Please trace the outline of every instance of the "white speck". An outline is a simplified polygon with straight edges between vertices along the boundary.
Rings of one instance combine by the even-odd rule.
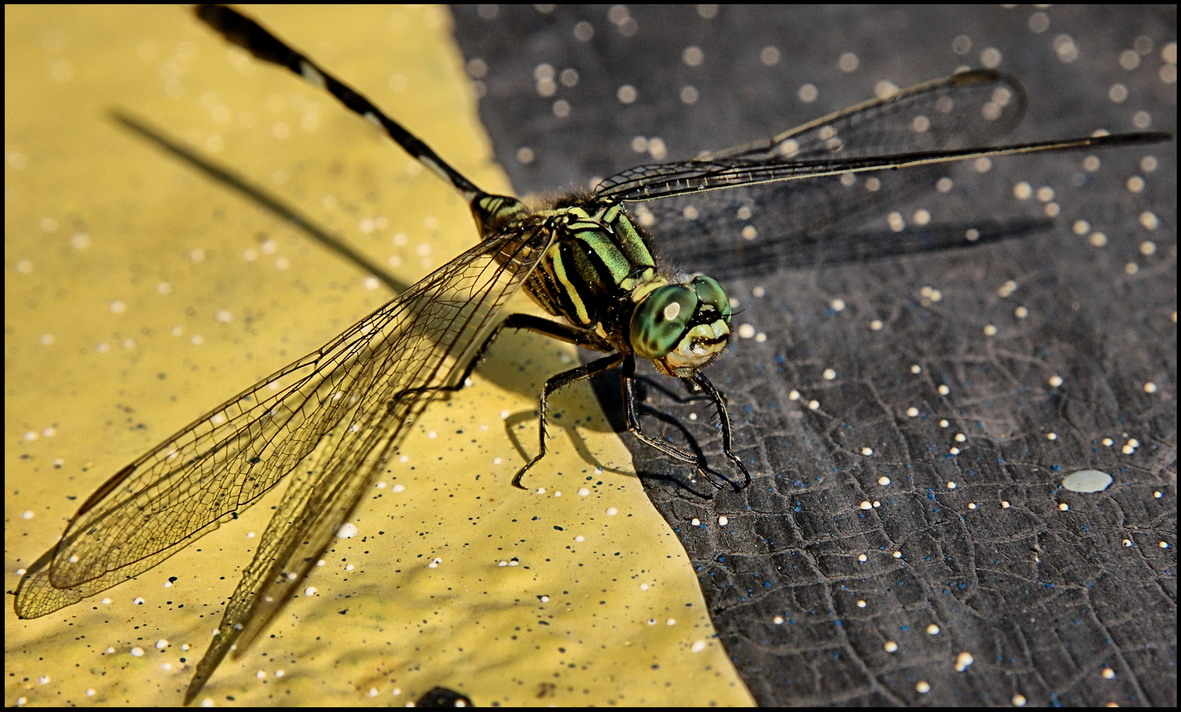
[[[605,513],[609,516],[616,516],[618,513],[618,509],[615,507],[610,507],[605,510]]]
[[[1114,670],[1106,666],[1102,671],[1102,676],[1106,679],[1114,679],[1116,675]]]
[[[877,481],[880,486],[889,486],[892,482],[891,478],[887,476],[880,476]]]
[[[1062,479],[1062,486],[1069,491],[1083,493],[1094,493],[1106,490],[1114,481],[1111,475],[1103,471],[1092,469],[1086,469],[1071,473]]]
[[[860,510],[872,510],[872,503],[868,501],[862,501],[859,505]]]
[[[1143,386],[1144,392],[1150,394],[1155,394],[1158,390],[1158,386],[1153,382],[1146,382]]]
[[[729,522],[728,517],[724,516],[719,516],[717,521],[719,526],[726,526]]]
[[[691,646],[691,652],[696,653],[703,651],[706,647],[706,641],[698,639]]]
[[[888,653],[892,653],[896,652],[899,648],[898,643],[894,641],[888,641],[883,645],[883,649]]]
[[[1022,707],[1026,705],[1027,701],[1024,695],[1019,694],[1015,694],[1012,698],[1012,704],[1015,706]]]
[[[965,651],[960,653],[957,657],[955,666],[956,672],[963,672],[974,663],[974,657],[969,653]]]
[[[945,483],[946,489],[952,490],[957,489],[958,485],[955,481],[949,481]]]
[[[340,526],[336,534],[337,538],[347,539],[355,537],[358,533],[358,528],[355,524],[346,522]]]
[[[874,454],[874,450],[871,447],[865,446],[860,451],[863,456],[871,456]]]
[[[140,647],[132,647],[129,652],[134,657],[144,657],[145,653],[144,649]]]
[[[926,629],[927,635],[937,635],[940,631],[939,625],[934,624],[929,624]]]
[[[837,375],[835,370],[830,368],[823,371],[822,377],[826,380],[834,380]]]
[[[1070,507],[1069,504],[1065,503],[1059,503],[1058,507],[1057,507],[1059,511],[1070,511]]]
[[[931,689],[930,684],[926,681],[919,681],[915,686],[915,690],[921,694],[925,694],[929,693]]]

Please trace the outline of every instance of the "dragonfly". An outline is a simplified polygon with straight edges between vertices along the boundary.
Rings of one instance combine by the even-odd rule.
[[[288,485],[249,565],[228,601],[221,621],[184,694],[186,704],[196,698],[230,650],[244,651],[292,596],[293,589],[311,570],[377,474],[387,468],[416,419],[434,400],[463,386],[493,339],[506,329],[527,329],[604,355],[546,379],[538,405],[538,452],[513,476],[512,485],[524,489],[523,478],[546,454],[546,417],[554,392],[618,367],[626,429],[648,447],[707,472],[703,459],[644,431],[639,415],[636,363],[643,360],[707,399],[717,414],[722,453],[740,478],[720,477],[736,491],[753,482],[747,463],[737,454],[725,397],[701,371],[726,351],[731,339],[732,302],[721,284],[706,275],[675,273],[653,258],[653,239],[625,204],[726,189],[846,176],[1008,155],[1115,147],[1164,141],[1171,137],[1161,133],[1106,135],[991,146],[1021,115],[1026,97],[1017,80],[992,70],[967,71],[873,99],[766,139],[687,160],[636,166],[603,180],[594,189],[537,204],[483,191],[372,102],[252,19],[226,6],[199,6],[197,17],[225,39],[263,61],[287,68],[372,124],[464,198],[475,220],[478,242],[319,348],[225,401],[122,468],[85,500],[56,544],[27,568],[15,594],[15,613],[25,619],[45,616],[142,574],[238,515],[285,480]],[[549,317],[505,313],[508,301],[518,292],[525,292]]]

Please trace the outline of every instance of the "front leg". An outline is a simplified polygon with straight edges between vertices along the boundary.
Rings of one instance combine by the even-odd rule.
[[[512,481],[514,487],[525,489],[520,480],[530,468],[544,457],[547,451],[546,436],[546,419],[549,397],[558,390],[573,383],[589,378],[597,374],[615,367],[625,358],[623,354],[615,353],[550,377],[545,383],[539,403],[539,453],[517,472]]]

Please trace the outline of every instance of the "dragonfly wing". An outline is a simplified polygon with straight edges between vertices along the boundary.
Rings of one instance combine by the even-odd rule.
[[[424,404],[419,397],[393,409],[389,404],[397,393],[439,386],[475,354],[502,303],[517,289],[546,248],[509,236],[490,238],[445,265],[325,345],[211,411],[117,473],[84,503],[56,547],[34,563],[18,585],[15,608],[21,618],[42,616],[139,575],[237,515],[303,463],[318,446],[326,448],[320,477],[329,483],[347,471],[363,479],[356,468],[368,462],[388,421],[400,432]]]
[[[262,538],[258,550],[231,597],[213,642],[199,664],[186,694],[186,702],[194,698],[233,646],[244,649],[291,597],[291,590],[316,563],[377,473],[382,472],[411,425],[440,388],[454,385],[486,339],[505,300],[517,289],[548,245],[543,242],[531,246],[514,238],[500,239],[492,252],[485,243],[425,279],[396,300],[407,314],[396,320],[401,326],[395,345],[369,361],[377,381],[357,392],[353,407],[333,432],[323,439],[308,465],[297,473]]]
[[[880,159],[901,155],[949,151],[990,145],[1009,132],[1023,119],[1028,100],[1018,81],[995,71],[977,70],[935,80],[839,111],[766,139],[707,154],[693,160],[636,166],[601,181],[594,194],[622,200],[646,200],[707,190],[826,175],[835,175],[852,170],[878,170],[889,165]]]

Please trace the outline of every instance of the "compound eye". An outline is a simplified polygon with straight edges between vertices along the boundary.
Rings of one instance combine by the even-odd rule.
[[[732,312],[728,296],[720,284],[712,278],[704,275],[698,275],[692,279],[691,284],[703,308],[711,308],[719,313],[724,321],[729,322]]]
[[[666,285],[656,289],[644,299],[634,313],[630,324],[630,342],[636,354],[644,358],[655,359],[664,357],[676,347],[683,337],[698,306],[698,292],[684,285]]]

